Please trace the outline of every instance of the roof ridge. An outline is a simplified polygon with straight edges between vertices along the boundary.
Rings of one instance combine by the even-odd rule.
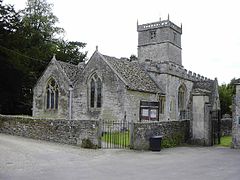
[[[77,67],[78,66],[69,62],[65,62],[60,60],[56,60],[57,62],[67,64],[68,65]]]
[[[103,55],[99,53],[106,62],[113,70],[123,82],[127,85],[130,90],[134,90],[141,91],[159,93],[163,91],[162,89],[140,65],[139,63],[133,63],[124,59],[118,59],[118,58],[106,55]]]
[[[105,63],[106,61],[106,63],[114,72],[122,81],[127,87],[128,85],[128,84],[123,78],[112,66],[106,59],[105,56],[117,59],[116,57],[113,57],[101,54],[99,51],[96,51],[104,61]]]
[[[59,66],[57,67],[61,69],[62,73],[64,73],[64,74],[68,80],[70,84],[71,83],[72,83],[70,79],[65,71],[61,66],[59,63],[61,62],[57,60],[56,61],[56,65]]]
[[[65,75],[70,83],[70,84],[74,84],[75,80],[75,79],[77,75],[80,70],[78,66],[79,65],[75,65],[67,62],[56,60],[56,63],[57,65]]]

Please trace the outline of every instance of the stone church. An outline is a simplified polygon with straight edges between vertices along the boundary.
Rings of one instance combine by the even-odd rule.
[[[215,110],[220,109],[217,80],[211,80],[201,75],[185,70],[182,61],[182,56],[181,39],[182,29],[168,19],[166,20],[145,24],[137,25],[138,39],[138,58],[131,61],[126,58],[117,58],[102,54],[97,48],[87,63],[81,63],[74,65],[59,61],[54,57],[34,87],[33,106],[33,116],[37,117],[58,118],[82,120],[101,119],[115,121],[121,120],[138,122],[149,121],[178,121],[186,119],[191,120],[193,134],[198,137],[204,136],[203,131],[198,130],[206,128],[206,119],[209,115],[206,111],[206,107],[211,110]]]

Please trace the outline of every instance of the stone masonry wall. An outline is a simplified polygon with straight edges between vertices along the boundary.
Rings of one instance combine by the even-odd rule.
[[[56,63],[52,60],[48,67],[43,74],[36,84],[36,85],[33,90],[34,94],[33,95],[33,116],[39,118],[57,118],[64,119],[69,117],[68,110],[69,102],[69,92],[68,94],[69,85],[67,81],[62,72],[58,70]],[[54,79],[58,85],[59,89],[59,98],[58,109],[57,111],[51,110],[47,110],[46,107],[46,89],[47,83],[51,77],[52,78]]]
[[[0,115],[0,133],[2,133],[20,136],[36,139],[68,144],[78,145],[82,146],[82,143],[86,143],[86,139],[89,143],[89,139],[91,142],[92,148],[96,148],[98,145],[98,121],[82,120],[73,120],[55,119],[57,120],[49,119],[38,119],[30,117],[6,116]]]
[[[189,124],[190,124],[188,120],[184,121],[176,121],[156,122],[144,122],[134,123],[133,132],[132,139],[133,137],[132,143],[133,141],[133,149],[140,150],[148,150],[149,148],[149,140],[151,136],[158,135],[163,135],[163,139],[162,144],[163,146],[168,147],[184,143],[189,139]]]
[[[118,77],[108,65],[102,60],[97,53],[91,58],[91,59],[85,69],[83,75],[79,76],[73,91],[73,104],[72,115],[73,119],[78,119],[82,120],[87,119],[94,120],[101,119],[115,121],[119,120],[123,120],[125,114],[124,105],[124,99],[126,91],[125,85]],[[97,74],[97,76],[101,79],[102,83],[102,104],[101,108],[90,108],[89,101],[90,100],[89,93],[90,81],[93,74]]]
[[[126,120],[129,122],[133,121],[134,122],[139,122],[140,120],[139,114],[140,106],[140,101],[158,102],[159,98],[156,94],[154,94],[143,92],[133,91],[129,90],[128,89],[127,94],[124,99],[125,99],[125,104]],[[159,120],[161,120],[160,118]]]
[[[189,105],[191,102],[191,94],[193,86],[193,82],[186,79],[183,79],[179,77],[170,75],[168,74],[163,74],[151,73],[150,71],[150,75],[152,79],[160,85],[165,93],[166,100],[165,103],[164,114],[163,114],[160,116],[162,121],[174,120],[178,120],[179,118],[178,99],[178,90],[181,85],[185,87],[186,89],[186,97],[185,99],[186,109],[190,110],[189,109]],[[171,112],[170,110],[171,108]]]
[[[181,50],[181,32],[182,34],[181,28],[178,27],[171,22],[167,20],[168,21],[163,21],[159,22],[146,24],[138,26],[138,57],[141,62],[146,61],[144,60],[149,59],[155,62],[164,61],[171,61],[177,64],[182,65]],[[155,33],[154,37],[150,34]]]
[[[143,46],[138,47],[138,56],[141,62],[143,62],[147,59],[151,60],[154,62],[159,62],[159,59],[161,59],[161,61],[170,61],[175,63],[181,65],[181,49],[169,43],[163,43],[159,44],[155,44],[151,45]]]
[[[233,148],[237,148],[240,149],[240,84],[238,84],[240,83],[236,84],[236,94],[233,100],[233,103],[232,108],[233,106],[232,115],[233,119],[232,124],[232,146]]]

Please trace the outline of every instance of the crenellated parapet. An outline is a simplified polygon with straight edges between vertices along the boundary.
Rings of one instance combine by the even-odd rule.
[[[212,80],[206,77],[188,70],[183,67],[173,63],[164,61],[159,63],[150,62],[147,64],[145,64],[145,68],[147,71],[154,72],[160,74],[168,74],[192,81],[212,81]]]
[[[147,30],[156,28],[169,27],[173,29],[181,34],[182,34],[182,27],[179,27],[173,23],[169,20],[164,20],[162,21],[161,21],[150,23],[139,25],[137,25],[137,30],[138,32],[142,31],[146,31]]]

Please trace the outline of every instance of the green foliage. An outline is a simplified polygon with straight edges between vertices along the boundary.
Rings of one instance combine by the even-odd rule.
[[[120,131],[118,132],[110,132],[112,133],[108,132],[103,134],[102,140],[109,143],[117,145],[121,145],[128,146],[130,145],[130,135],[129,131]]]
[[[17,113],[19,109],[24,113],[23,107],[25,103],[21,103],[26,99],[23,95],[22,84],[24,80],[24,66],[22,66],[23,71],[20,71],[19,66],[20,63],[19,60],[16,60],[14,65],[14,58],[11,51],[9,53],[8,48],[16,49],[18,45],[17,40],[19,36],[18,30],[21,26],[21,18],[18,12],[15,11],[13,6],[9,5],[3,5],[3,1],[0,0],[0,14],[1,12],[0,20],[0,113],[4,112],[6,114]]]
[[[233,78],[229,84],[223,84],[220,86],[219,87],[219,95],[221,107],[221,112],[222,116],[224,114],[229,114],[231,115],[232,114],[232,110],[231,108],[232,104],[232,100],[235,90],[235,86],[234,88],[233,82],[236,80],[234,79]]]
[[[0,113],[5,114],[31,114],[32,100],[32,90],[37,80],[47,66],[53,55],[56,54],[58,59],[64,61],[76,64],[82,61],[86,58],[86,52],[81,52],[82,48],[84,48],[86,44],[78,41],[68,41],[63,39],[64,34],[64,29],[55,25],[58,21],[58,19],[52,12],[53,5],[48,3],[46,0],[28,0],[25,8],[17,13],[12,5],[4,5],[2,0],[0,0],[0,67]]]
[[[93,149],[97,149],[98,148],[97,145],[93,144],[91,140],[89,139],[83,139],[82,142],[81,147],[84,148]]]
[[[231,147],[232,140],[232,136],[223,136],[222,138],[221,136],[220,144],[218,145],[226,147]]]
[[[81,62],[86,58],[87,52],[82,53],[81,51],[80,53],[80,49],[85,47],[86,45],[86,43],[84,43],[76,41],[75,42],[71,41],[67,41],[61,40],[63,41],[59,41],[59,43],[57,45],[57,51],[56,53],[57,59],[64,61],[66,61],[66,60],[70,63],[77,65],[80,61]]]
[[[19,13],[16,12],[13,6],[9,5],[3,5],[3,0],[0,0],[0,15],[1,13],[0,20],[0,31],[1,33],[0,40],[5,37],[2,35],[9,35],[10,33],[14,33],[18,28],[20,24],[20,17]]]
[[[182,144],[182,143],[184,139],[184,138],[183,134],[179,133],[180,134],[176,134],[170,137],[164,137],[161,144],[162,148],[168,148],[175,147],[181,144]]]
[[[49,4],[46,0],[28,0],[27,2],[27,6],[23,11],[24,16],[23,17],[24,31],[28,34],[27,38],[31,40],[37,40],[37,42],[30,42],[36,44],[41,41],[51,41],[54,37],[54,35],[58,35],[65,31],[61,28],[56,26],[56,23],[58,23],[58,19],[52,12],[52,10],[53,4]]]

